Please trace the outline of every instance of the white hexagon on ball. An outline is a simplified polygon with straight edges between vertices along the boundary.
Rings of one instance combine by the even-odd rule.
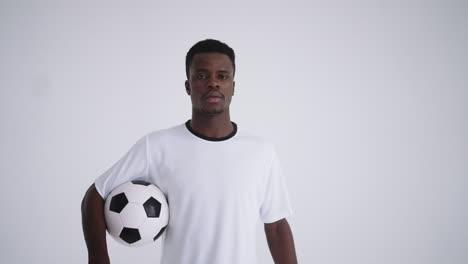
[[[147,217],[144,209],[143,209],[141,204],[128,203],[125,207],[120,214],[120,216],[122,223],[124,227],[135,228],[139,228],[145,221]]]

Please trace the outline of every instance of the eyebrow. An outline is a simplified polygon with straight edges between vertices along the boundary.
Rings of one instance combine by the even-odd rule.
[[[198,68],[200,69],[195,69],[195,72],[207,72],[210,70],[203,68]],[[220,70],[216,72],[221,73],[226,73],[230,74],[231,72],[227,70]]]

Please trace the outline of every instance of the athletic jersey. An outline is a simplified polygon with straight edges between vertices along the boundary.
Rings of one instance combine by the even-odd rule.
[[[211,138],[203,136],[192,129],[189,120],[183,124],[151,132],[140,138],[120,160],[96,179],[95,186],[100,195],[105,199],[114,188],[125,182],[136,179],[144,180],[153,183],[165,194],[169,207],[169,223],[162,237],[161,264],[256,264],[256,227],[259,220],[265,223],[272,223],[292,215],[292,210],[279,158],[272,144],[262,138],[238,129],[237,124],[232,122],[234,129],[230,135],[222,138]]]

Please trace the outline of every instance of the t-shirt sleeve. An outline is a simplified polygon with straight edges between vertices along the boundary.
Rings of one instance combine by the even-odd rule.
[[[126,182],[137,179],[142,180],[147,180],[149,172],[148,157],[148,140],[147,135],[138,140],[123,157],[97,178],[94,183],[96,189],[103,199],[105,200],[112,190],[118,186]]]
[[[276,153],[274,151],[269,171],[267,177],[265,189],[265,196],[260,208],[260,218],[263,223],[272,223],[292,215],[292,209],[289,198],[286,182],[283,173],[282,165]]]

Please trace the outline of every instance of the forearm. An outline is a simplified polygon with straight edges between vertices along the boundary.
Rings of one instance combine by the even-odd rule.
[[[268,245],[273,258],[275,264],[297,264],[297,260],[293,238],[293,236],[289,225],[284,218],[279,224],[273,225],[270,227],[265,226],[265,229]]]
[[[104,215],[104,201],[95,188],[93,184],[86,193],[81,204],[82,218],[82,225],[84,236],[88,251],[89,263],[110,263],[108,255],[106,239],[106,225]]]

